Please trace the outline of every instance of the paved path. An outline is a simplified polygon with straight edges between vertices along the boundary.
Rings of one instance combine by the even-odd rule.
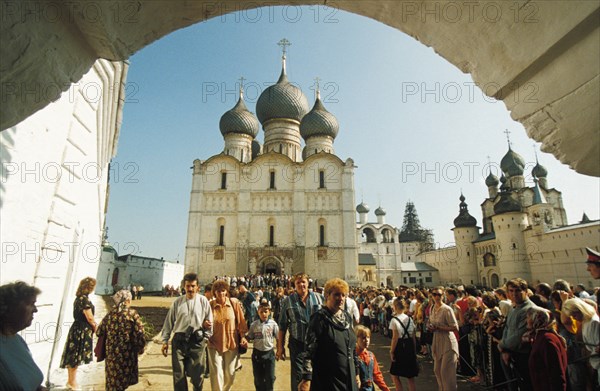
[[[132,386],[127,390],[136,391],[163,391],[172,390],[172,383],[170,357],[166,358],[160,353],[161,343],[157,341],[151,341],[148,345],[146,351],[139,359],[140,375],[138,384]],[[104,390],[104,363],[93,363],[79,368],[79,379],[83,390]],[[390,389],[394,389],[388,370],[390,364],[388,356],[389,346],[389,339],[376,333],[372,338],[371,349],[377,357],[386,381]],[[233,391],[254,391],[251,359],[250,352],[241,357],[242,368],[236,375]],[[416,382],[418,390],[437,390],[437,385],[433,371],[432,363],[424,360],[423,369]],[[289,390],[290,378],[290,368],[289,361],[279,361],[276,366],[276,380],[274,390],[279,391]],[[133,302],[132,307],[145,306],[169,306],[172,299],[162,298],[148,298]],[[458,389],[462,391],[484,389],[460,380]],[[210,380],[206,379],[204,390],[210,390]],[[406,380],[403,387],[407,387]],[[62,388],[53,388],[58,391]]]

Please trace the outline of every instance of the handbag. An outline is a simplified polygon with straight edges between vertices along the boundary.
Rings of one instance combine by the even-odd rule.
[[[234,307],[235,324],[236,330],[236,332],[235,330],[237,336],[236,338],[236,342],[238,349],[238,354],[242,355],[246,353],[248,349],[248,346],[242,346],[241,344],[241,340],[242,336],[240,335],[238,327],[237,328],[238,322],[237,312]],[[238,301],[236,300],[235,302],[238,307],[240,305]],[[232,303],[232,307],[234,302],[230,300]]]
[[[106,357],[106,337],[107,336],[103,335],[99,337],[98,338],[96,345],[94,349],[94,353],[97,359],[97,363],[103,361]]]

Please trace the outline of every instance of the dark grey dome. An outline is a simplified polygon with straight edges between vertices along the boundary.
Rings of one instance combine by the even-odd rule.
[[[368,213],[370,210],[368,206],[368,205],[363,202],[362,202],[356,207],[356,211],[359,213]]]
[[[259,129],[259,124],[255,116],[247,108],[241,96],[236,105],[230,110],[223,114],[218,125],[223,136],[230,133],[246,134],[254,138],[257,136]]]
[[[532,170],[532,175],[538,178],[543,178],[547,177],[548,173],[547,169],[543,166],[539,164],[539,161],[534,167]]]
[[[300,124],[300,132],[302,137],[306,140],[313,136],[329,136],[334,138],[338,135],[339,125],[337,120],[334,115],[327,111],[319,97],[317,97],[314,105],[310,112],[303,117]]]
[[[463,201],[465,201],[465,197],[461,194],[460,198],[459,214],[454,220],[454,225],[456,228],[467,227],[476,227],[477,223],[475,218],[469,214],[467,204]]]
[[[516,200],[512,197],[510,192],[502,192],[500,196],[500,200],[494,205],[494,210],[495,214],[498,214],[512,212],[522,212],[522,206],[520,202]]]
[[[385,210],[383,208],[379,207],[375,210],[375,215],[378,216],[385,216],[386,214]]]
[[[486,185],[486,186],[490,187],[491,186],[498,186],[499,182],[498,177],[493,174],[490,172],[485,181]]]
[[[514,176],[523,175],[524,168],[525,162],[521,156],[509,148],[509,150],[506,154],[502,159],[500,163],[502,171],[509,177]]]
[[[299,122],[309,110],[309,107],[307,99],[301,90],[289,82],[283,69],[281,75],[277,83],[269,87],[261,93],[256,105],[256,110],[258,119],[262,125],[269,120],[278,118],[289,119],[293,119]]]

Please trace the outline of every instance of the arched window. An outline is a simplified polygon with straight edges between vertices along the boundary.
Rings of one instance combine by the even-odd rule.
[[[227,187],[227,174],[226,172],[222,172],[221,175],[221,189],[226,189]]]
[[[369,228],[365,228],[362,232],[366,235],[366,239],[367,243],[376,243],[376,241],[375,234],[373,230]]]
[[[274,245],[274,227],[275,226],[271,225],[269,227],[269,246],[273,247]]]
[[[320,225],[319,228],[319,246],[325,246],[325,227],[324,225]]]
[[[219,232],[219,246],[224,246],[224,225],[220,225]]]
[[[270,179],[269,188],[271,189],[275,189],[275,171],[270,171]]]
[[[386,228],[382,230],[383,242],[386,243],[390,243],[394,241],[390,230]]]
[[[324,170],[320,170],[319,173],[319,188],[323,189],[324,187],[325,189],[325,181]]]

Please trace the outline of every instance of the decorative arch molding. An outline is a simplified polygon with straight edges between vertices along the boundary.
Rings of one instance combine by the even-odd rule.
[[[490,270],[488,273],[488,277],[489,285],[492,288],[497,288],[501,285],[500,281],[500,277],[498,271],[494,270]]]
[[[256,265],[256,270],[251,270],[251,273],[259,274],[267,274],[272,273],[278,275],[280,275],[284,269],[284,263],[278,256],[268,255],[259,259]]]
[[[600,101],[599,80],[600,37],[597,21],[600,14],[599,2],[581,0],[566,2],[531,2],[517,8],[513,2],[494,2],[494,17],[484,12],[490,2],[459,3],[337,0],[334,4],[336,8],[376,20],[414,37],[464,72],[469,73],[486,95],[503,100],[512,117],[524,125],[530,137],[542,143],[542,149],[583,174],[600,176],[600,140],[596,137],[600,119],[597,108]],[[31,7],[30,2],[13,3],[15,8],[3,12],[4,22],[0,31],[0,53],[6,66],[1,68],[0,79],[1,86],[53,86],[52,91],[65,92],[73,81],[78,81],[99,58],[121,62],[149,44],[176,30],[235,11],[235,3],[181,0],[145,2],[80,0],[77,7],[60,7],[62,17],[52,23],[45,20],[41,24],[37,17],[23,18],[24,7]],[[56,99],[56,94],[6,93],[0,129],[4,130],[18,123]],[[274,5],[322,5],[322,1],[261,1],[244,4],[243,10]],[[95,10],[93,19],[80,10],[89,7]],[[424,11],[433,7],[435,14],[430,17]],[[536,92],[535,99],[529,99],[532,87]],[[33,1],[43,7],[46,1]],[[455,8],[453,13],[447,10],[450,4]],[[540,37],[535,40],[525,39],[532,36]]]

